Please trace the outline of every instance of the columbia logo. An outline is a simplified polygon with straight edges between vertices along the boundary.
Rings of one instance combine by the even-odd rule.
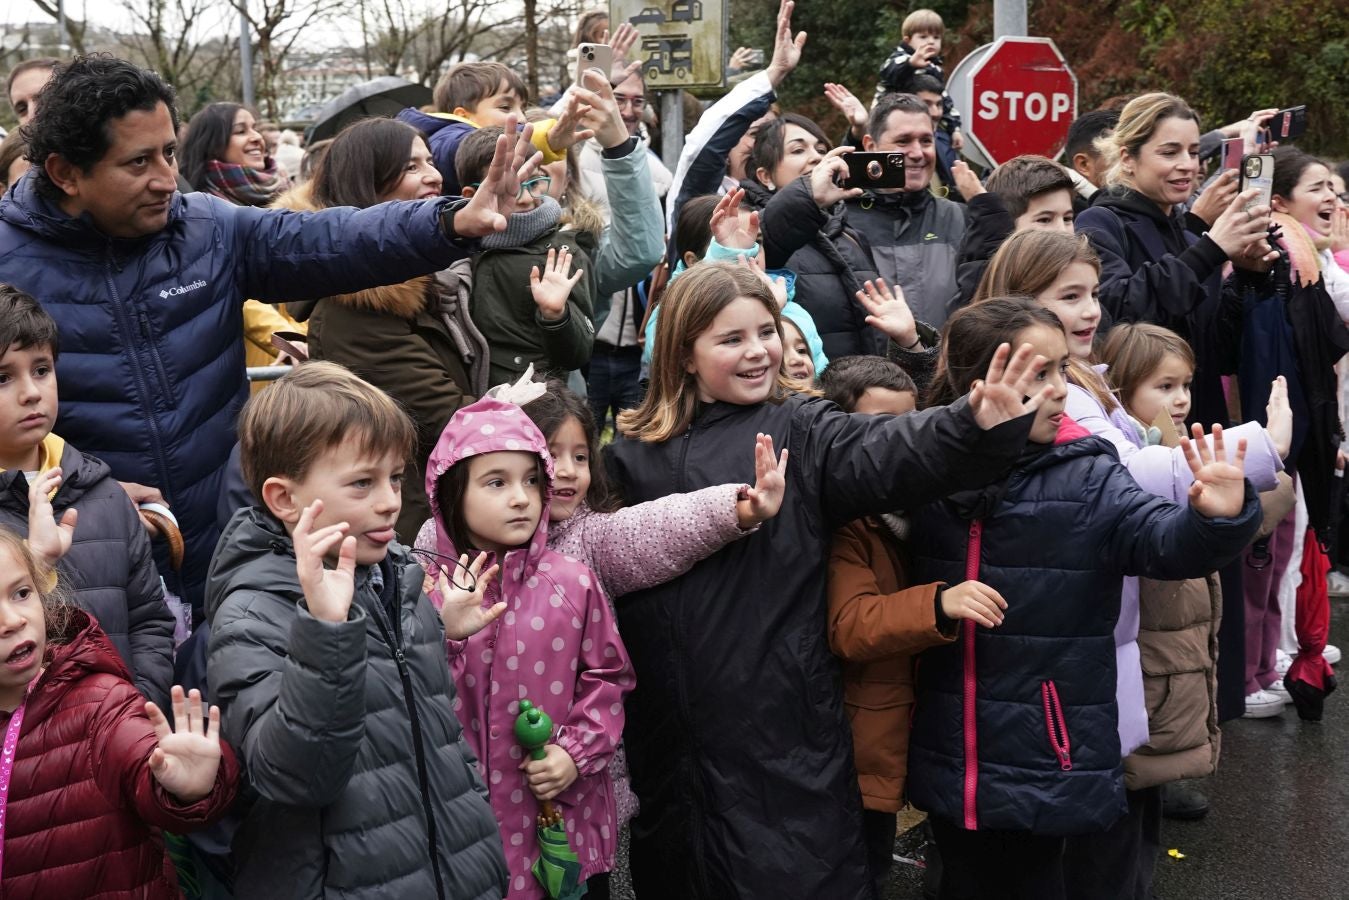
[[[930,241],[937,240],[939,236],[935,233],[929,232],[924,235],[924,241]]]
[[[189,284],[178,286],[159,291],[159,296],[163,299],[184,295],[185,294],[207,286],[207,282],[203,280],[199,279]]]

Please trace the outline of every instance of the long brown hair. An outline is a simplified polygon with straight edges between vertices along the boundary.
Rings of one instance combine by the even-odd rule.
[[[928,393],[926,407],[950,404],[969,391],[974,381],[984,376],[1000,344],[1013,342],[1017,333],[1034,326],[1044,326],[1062,331],[1062,324],[1054,314],[1028,296],[991,297],[983,302],[961,309],[948,320],[942,336],[942,348],[937,371]]]
[[[1173,355],[1185,362],[1193,372],[1196,366],[1194,353],[1187,341],[1175,332],[1154,324],[1125,322],[1118,324],[1112,328],[1101,351],[1102,360],[1108,364],[1111,381],[1117,389],[1127,411],[1129,398],[1161,365],[1166,356]]]
[[[1080,262],[1090,266],[1100,275],[1100,260],[1085,235],[1027,229],[1012,234],[991,258],[974,296],[973,303],[978,303],[990,297],[1025,295],[1033,298],[1052,286],[1069,265]],[[1087,361],[1070,356],[1068,377],[1070,382],[1086,390],[1107,411],[1121,404]]]
[[[619,433],[647,442],[659,443],[683,433],[695,419],[699,403],[695,376],[687,370],[695,340],[710,327],[718,314],[735,300],[743,297],[761,302],[771,313],[780,340],[782,335],[781,317],[775,298],[758,274],[741,265],[703,262],[685,271],[667,290],[661,304],[650,371],[650,387],[638,408],[621,411],[616,419]],[[780,371],[770,400],[782,400],[796,386]]]

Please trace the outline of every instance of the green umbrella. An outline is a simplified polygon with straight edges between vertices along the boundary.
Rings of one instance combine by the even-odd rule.
[[[576,852],[571,848],[561,813],[551,801],[540,801],[537,833],[540,855],[532,867],[532,872],[553,900],[578,900],[586,895],[586,886],[580,879],[581,866]],[[515,739],[536,760],[543,759],[545,755],[544,747],[552,738],[553,722],[547,714],[528,700],[520,700],[520,712],[514,727]]]

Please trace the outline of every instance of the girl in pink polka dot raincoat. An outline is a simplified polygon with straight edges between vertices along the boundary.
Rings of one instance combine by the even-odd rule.
[[[544,437],[518,406],[488,396],[454,414],[428,460],[427,489],[436,528],[436,562],[453,569],[452,558],[495,546],[482,567],[501,566],[481,603],[485,609],[505,604],[497,618],[465,641],[446,641],[456,688],[455,711],[477,756],[500,827],[510,874],[510,899],[546,896],[529,869],[540,853],[536,839],[537,793],[558,803],[580,863],[582,881],[607,874],[613,866],[617,843],[617,819],[609,763],[623,734],[623,698],[634,686],[633,671],[608,604],[592,571],[578,561],[547,549],[548,504],[554,467]],[[512,730],[523,698],[543,708],[557,724],[547,759],[523,771],[525,757]],[[514,505],[504,514],[474,499],[515,490]],[[484,540],[481,535],[494,529],[501,541]],[[526,465],[515,483],[511,466]]]

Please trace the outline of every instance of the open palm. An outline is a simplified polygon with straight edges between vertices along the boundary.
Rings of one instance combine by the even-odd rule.
[[[1188,492],[1189,506],[1208,518],[1229,518],[1240,514],[1245,502],[1244,460],[1247,448],[1246,440],[1240,440],[1232,462],[1226,462],[1223,433],[1220,424],[1212,427],[1212,446],[1205,440],[1202,426],[1196,423],[1193,427],[1193,440],[1183,437],[1181,443],[1185,457],[1195,478]]]
[[[505,602],[499,602],[488,608],[482,606],[490,584],[499,571],[497,564],[483,571],[487,555],[481,552],[470,566],[467,554],[461,555],[453,583],[442,570],[439,576],[438,588],[442,601],[440,613],[447,637],[453,640],[464,640],[477,633],[497,619],[506,609]],[[473,588],[469,589],[458,586],[466,570]]]
[[[1054,389],[1051,383],[1031,393],[1036,377],[1048,362],[1046,357],[1035,354],[1032,344],[1023,344],[1013,354],[1009,344],[1001,344],[990,363],[985,379],[974,382],[969,397],[970,406],[979,427],[986,430],[1036,411]]]
[[[145,708],[159,741],[149,758],[149,765],[152,775],[167,791],[184,804],[193,803],[209,794],[215,782],[221,756],[219,733],[220,708],[213,706],[205,714],[200,693],[194,689],[186,697],[181,686],[174,686],[171,693],[174,721],[172,727],[154,702],[147,702]]]

